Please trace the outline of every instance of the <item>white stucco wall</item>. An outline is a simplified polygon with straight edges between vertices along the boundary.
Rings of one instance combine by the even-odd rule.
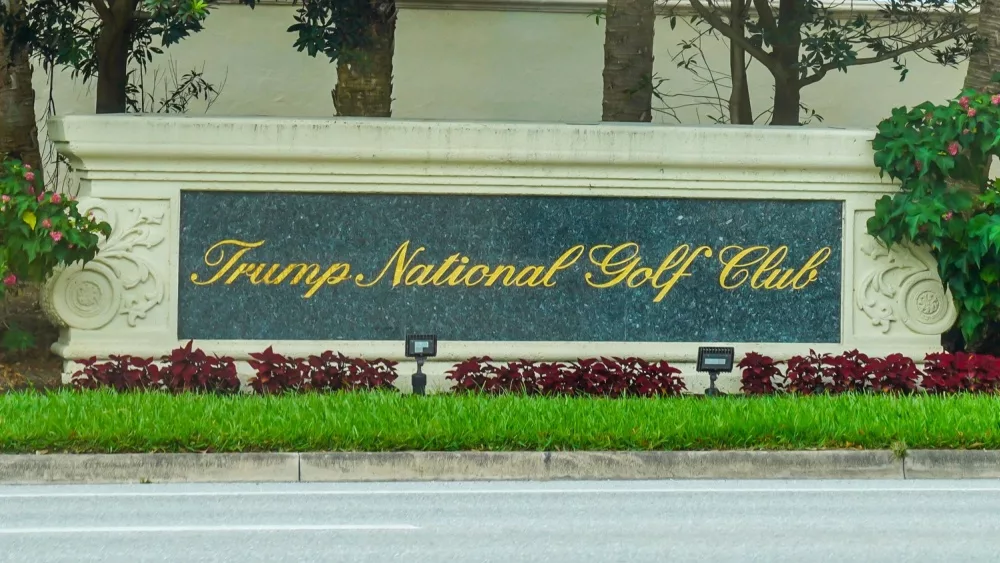
[[[401,118],[470,119],[589,122],[600,121],[603,59],[603,29],[582,8],[574,12],[553,12],[570,4],[553,1],[523,2],[536,11],[516,11],[441,9],[443,2],[424,0],[424,6],[400,9],[396,38],[394,115]],[[226,82],[221,96],[209,113],[215,115],[328,116],[333,113],[330,91],[336,79],[335,67],[324,59],[314,59],[292,49],[293,35],[287,32],[294,10],[288,6],[262,5],[254,11],[242,6],[222,5],[210,16],[204,31],[167,51],[182,73],[203,65],[207,79],[214,83]],[[826,126],[871,128],[895,106],[949,98],[959,91],[965,68],[948,69],[910,57],[911,73],[902,84],[888,63],[850,69],[849,74],[833,74],[805,91],[804,103],[823,115]],[[688,72],[677,68],[671,56],[678,52],[677,42],[693,36],[691,28],[681,21],[674,31],[664,18],[657,25],[655,70],[672,92],[689,93],[697,88]],[[53,83],[53,94],[59,114],[93,112],[93,88],[79,85],[62,74]],[[766,73],[758,65],[751,77],[756,112],[767,108],[772,90]],[[712,67],[728,71],[726,44],[706,38],[706,51]],[[46,77],[39,73],[36,79],[39,115],[45,110],[48,88]],[[684,124],[711,123],[691,107],[679,113]]]

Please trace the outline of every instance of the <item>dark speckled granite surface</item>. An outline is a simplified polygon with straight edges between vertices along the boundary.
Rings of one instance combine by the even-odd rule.
[[[726,341],[801,342],[838,342],[840,338],[842,208],[841,202],[500,196],[248,193],[230,192],[186,192],[182,195],[179,310],[179,338],[273,340],[397,340],[410,331],[434,332],[443,340],[693,342]],[[578,262],[554,275],[555,287],[504,287],[392,286],[391,272],[372,288],[357,287],[353,279],[320,288],[312,298],[302,298],[308,287],[289,284],[291,275],[278,285],[253,284],[246,275],[229,284],[195,285],[189,278],[210,279],[217,269],[205,265],[206,249],[226,238],[265,244],[244,254],[240,262],[273,264],[306,263],[350,263],[351,275],[376,276],[404,240],[427,249],[413,263],[437,263],[458,252],[471,258],[471,264],[548,265],[572,245],[638,243],[643,265],[656,269],[667,255],[680,244],[711,246],[713,257],[700,256],[660,303],[653,300],[659,290],[648,285],[597,289],[584,282],[587,271],[605,279],[585,252]],[[728,245],[789,247],[782,267],[799,269],[816,251],[829,246],[832,255],[818,269],[818,279],[800,290],[755,290],[746,283],[733,290],[721,288],[719,250]]]

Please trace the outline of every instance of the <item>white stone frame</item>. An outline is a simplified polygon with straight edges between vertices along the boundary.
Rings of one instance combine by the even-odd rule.
[[[856,348],[870,354],[902,353],[917,359],[939,348],[939,334],[954,322],[955,310],[938,277],[933,260],[926,251],[894,247],[890,253],[865,233],[865,221],[873,212],[876,198],[897,188],[877,176],[870,145],[873,132],[860,130],[726,126],[698,127],[616,124],[589,125],[349,119],[206,118],[152,116],[69,116],[51,120],[48,131],[60,154],[67,157],[81,180],[81,206],[108,218],[114,228],[95,261],[62,270],[48,282],[44,297],[47,312],[63,329],[54,351],[67,360],[67,375],[74,370],[74,360],[119,353],[158,357],[181,343],[177,338],[179,214],[181,190],[273,191],[277,185],[292,192],[436,193],[824,200],[843,201],[841,344],[732,343],[739,355],[753,350],[782,359],[811,350],[836,353]],[[698,343],[488,342],[443,342],[429,372],[439,385],[441,373],[456,361],[485,354],[497,359],[572,360],[582,357],[625,355],[667,360],[690,372]],[[349,355],[402,360],[402,341],[198,341],[198,347],[241,360],[273,343],[276,351],[300,356],[331,348]],[[404,362],[399,373],[408,374],[413,368]]]

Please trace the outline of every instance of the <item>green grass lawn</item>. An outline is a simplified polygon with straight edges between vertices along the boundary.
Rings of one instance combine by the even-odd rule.
[[[455,396],[420,397],[378,393],[231,397],[62,391],[50,393],[14,393],[0,396],[0,452],[159,452],[480,450],[637,450],[899,448],[1000,448],[1000,398],[991,396],[908,397],[866,396],[741,398],[597,399]]]

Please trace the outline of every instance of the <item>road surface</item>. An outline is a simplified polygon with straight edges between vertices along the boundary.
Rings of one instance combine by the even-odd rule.
[[[752,482],[687,481],[672,482],[437,483],[229,485],[160,485],[0,487],[0,562],[254,562],[376,562],[441,563],[456,562],[539,563],[630,562],[807,562],[996,561],[1000,538],[1000,481],[774,481]]]

